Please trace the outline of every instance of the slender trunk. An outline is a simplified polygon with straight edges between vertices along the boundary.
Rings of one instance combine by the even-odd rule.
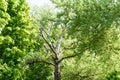
[[[60,80],[60,64],[59,63],[55,61],[54,72],[54,80]]]

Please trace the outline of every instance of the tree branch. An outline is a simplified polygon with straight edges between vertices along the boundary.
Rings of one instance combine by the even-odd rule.
[[[63,34],[65,30],[64,28],[58,38],[57,43],[55,49],[57,52],[60,48],[60,47],[62,39]]]
[[[50,42],[51,42],[53,47],[54,47],[54,44],[53,44],[50,36],[42,27],[41,32],[44,31],[44,32],[47,36]]]
[[[43,46],[45,49],[47,53],[49,50],[45,44]]]
[[[76,54],[74,55],[66,56],[60,59],[59,62],[59,63],[65,59],[73,58],[74,57],[78,55]]]
[[[39,60],[34,61],[26,62],[27,65],[31,65],[40,63],[41,62],[42,62],[49,65],[53,65],[54,67],[54,64],[46,61],[40,60],[42,61]]]
[[[46,44],[47,44],[52,51],[55,55],[57,58],[57,55],[53,47],[52,46],[47,40],[44,36],[41,30],[41,35]]]
[[[46,61],[43,61],[41,62],[45,63],[49,65],[53,65],[54,67],[54,64]]]
[[[67,50],[76,49],[74,48],[65,48],[65,47],[58,53],[61,54],[63,53]]]

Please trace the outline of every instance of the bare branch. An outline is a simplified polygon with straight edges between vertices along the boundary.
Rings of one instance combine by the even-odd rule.
[[[44,36],[42,32],[41,31],[41,35],[43,39],[52,51],[56,56],[56,53],[53,47],[52,46],[47,40]]]
[[[58,51],[60,48],[61,43],[63,34],[64,34],[65,29],[64,28],[58,38],[55,50]]]
[[[59,62],[59,63],[65,59],[73,58],[74,57],[78,55],[76,54],[74,55],[66,56],[60,59]]]
[[[41,31],[42,29],[41,33],[43,30],[44,32],[47,36],[49,40],[52,44],[53,48],[54,47],[50,36],[42,27]]]
[[[42,32],[44,31],[46,33],[44,30],[40,30],[40,33],[42,34],[40,34],[43,39],[45,42],[47,44],[54,54],[56,58],[58,58],[57,55],[57,54],[52,43],[50,44],[49,42],[45,37]],[[48,35],[48,34],[47,33],[47,35]]]
[[[42,62],[49,65],[53,65],[54,67],[54,64],[43,60],[39,61],[41,60],[36,60],[34,61],[26,62],[27,65],[31,65],[40,63],[41,62]]]
[[[69,48],[65,47],[60,51],[59,50],[59,54],[61,54],[65,52],[67,50],[73,50],[77,47],[67,47]]]
[[[54,67],[54,64],[46,61],[43,61],[41,62],[45,63],[49,65],[53,65]]]
[[[67,50],[76,49],[74,48],[65,48],[65,47],[58,53],[61,54],[63,53]]]
[[[43,45],[47,53],[49,50],[45,44]]]

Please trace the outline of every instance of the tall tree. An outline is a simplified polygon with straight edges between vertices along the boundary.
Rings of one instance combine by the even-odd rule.
[[[101,53],[104,54],[110,55],[110,53],[118,52],[119,48],[118,45],[115,45],[116,42],[118,42],[119,29],[119,25],[120,11],[119,13],[120,7],[120,3],[119,1],[115,2],[112,0],[106,0],[108,1],[102,0],[92,0],[94,1],[88,0],[75,0],[77,1],[70,0],[72,1],[66,0],[67,1],[59,0],[60,1],[51,0],[58,6],[56,7],[62,11],[59,13],[58,13],[56,21],[58,24],[58,19],[61,26],[67,30],[68,34],[68,37],[70,37],[73,39],[75,39],[75,43],[73,43],[73,48],[75,49],[72,55],[73,56],[66,55],[68,56],[61,56],[59,52],[62,52],[60,51],[59,51],[61,47],[58,46],[52,47],[52,45],[50,46],[53,51],[54,54],[53,59],[55,65],[55,79],[53,80],[60,80],[60,67],[56,67],[57,66],[59,66],[61,61],[67,58],[73,57],[77,55],[79,55],[80,58],[82,54],[87,51],[91,53],[95,53],[100,55]],[[59,43],[60,39],[60,38],[57,39],[58,43],[55,45],[59,45],[62,43]],[[46,40],[45,40],[48,45],[50,45]]]
[[[24,71],[22,65],[21,67],[21,63],[24,57],[30,50],[34,48],[34,45],[35,39],[34,39],[36,35],[35,34],[35,27],[32,26],[31,21],[29,14],[29,7],[26,1],[24,0],[1,0],[0,3],[0,28],[2,28],[2,31],[0,35],[0,64],[3,66],[0,66],[0,79],[3,80],[16,80],[20,79]]]
[[[111,53],[114,53],[119,51],[119,45],[116,45],[117,42],[118,44],[119,34],[119,28],[120,8],[120,3],[119,1],[115,2],[112,0],[87,0],[64,0],[66,1],[60,0],[52,0],[56,5],[57,10],[58,12],[56,16],[51,18],[51,14],[48,18],[47,16],[41,18],[39,26],[40,26],[40,34],[41,38],[44,42],[43,48],[46,53],[44,52],[42,52],[48,56],[45,62],[46,63],[52,65],[54,68],[54,80],[59,80],[61,79],[60,72],[60,68],[61,62],[65,60],[66,59],[72,58],[78,56],[79,58],[82,57],[83,53],[88,52],[91,54],[93,53],[98,55],[107,54],[107,57],[109,57]],[[38,62],[40,61],[35,61]]]

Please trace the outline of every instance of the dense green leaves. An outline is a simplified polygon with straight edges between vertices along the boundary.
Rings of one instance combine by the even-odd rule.
[[[30,50],[35,48],[35,46],[33,46],[35,43],[35,36],[36,28],[31,24],[31,20],[29,14],[29,8],[27,2],[24,0],[1,0],[0,3],[0,27],[2,30],[0,34],[0,61],[1,59],[0,66],[1,71],[0,74],[0,79],[3,80],[14,80],[21,79],[23,72],[24,71],[22,65],[21,67],[21,62],[22,62],[24,57]]]
[[[7,3],[5,0],[1,0],[0,3],[0,25],[1,27],[0,28],[4,28],[4,27],[8,22],[8,21],[10,18],[9,14],[7,12],[7,6],[8,8]]]
[[[58,1],[52,0],[53,2],[57,4],[57,8],[61,10],[58,14],[57,18],[62,21],[60,22],[63,24],[64,24],[68,31],[69,35],[73,38],[77,39],[76,44],[75,46],[79,46],[79,51],[83,51],[87,50],[92,51],[96,53],[102,52],[102,54],[104,50],[107,51],[107,50],[115,47],[111,46],[113,47],[110,46],[111,44],[112,46],[115,41],[116,43],[119,37],[119,23],[120,11],[119,13],[120,7],[120,3],[119,1],[115,2],[111,0],[78,0],[74,1],[72,0],[68,1],[64,1],[60,0]]]
[[[111,72],[106,76],[106,80],[119,80],[120,78],[120,72],[115,70]]]
[[[41,53],[37,52],[33,52],[35,53],[31,52],[26,56],[25,60],[25,64],[24,62],[25,66],[25,71],[26,69],[24,76],[25,74],[25,80],[34,80],[32,79],[39,80],[50,80],[52,75],[52,68],[53,67],[49,66],[49,64],[44,63],[47,62],[47,57],[44,53],[43,55],[41,51]]]

